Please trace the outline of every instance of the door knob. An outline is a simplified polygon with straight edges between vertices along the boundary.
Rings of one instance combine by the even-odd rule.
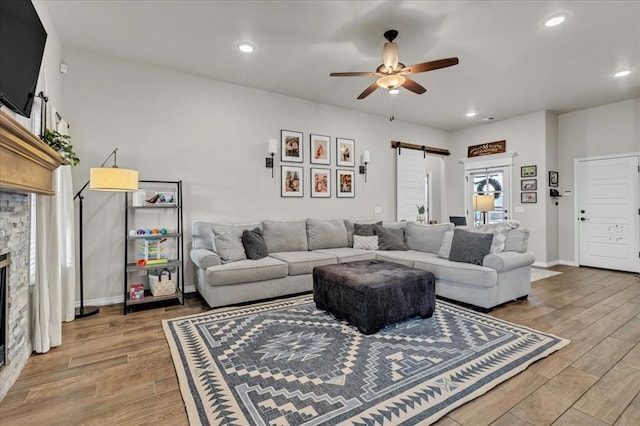
[[[580,221],[588,221],[589,219],[582,217],[580,217]]]

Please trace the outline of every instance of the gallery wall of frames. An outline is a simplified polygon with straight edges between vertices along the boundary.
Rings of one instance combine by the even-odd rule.
[[[328,135],[310,134],[305,139],[304,132],[281,129],[280,148],[281,174],[281,197],[304,197],[306,189],[312,198],[331,198],[334,193],[336,198],[355,198],[355,173],[356,157],[355,140],[343,137],[332,138]],[[305,163],[305,158],[309,159],[310,164],[307,171],[303,165],[294,163]]]

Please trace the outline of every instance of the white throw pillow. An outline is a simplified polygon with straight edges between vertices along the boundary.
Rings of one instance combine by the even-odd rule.
[[[379,249],[378,248],[378,236],[367,236],[353,235],[354,240],[353,249],[375,250]]]

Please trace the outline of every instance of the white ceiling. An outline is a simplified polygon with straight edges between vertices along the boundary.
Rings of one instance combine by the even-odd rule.
[[[289,96],[417,123],[446,130],[468,127],[489,116],[498,120],[540,110],[562,113],[640,96],[640,1],[287,1],[58,0],[45,2],[64,47],[73,46]],[[376,79],[372,77],[329,77],[329,72],[372,71],[382,62],[383,32],[396,28],[401,61],[407,65],[454,56],[460,58],[460,65],[412,76],[428,90],[421,96],[404,90],[396,96],[380,89],[362,101],[355,98]],[[569,16],[564,25],[546,29],[540,21],[555,12],[566,12]],[[249,41],[258,47],[250,56],[235,49],[238,41]],[[632,67],[636,72],[623,79],[612,79],[611,73],[625,67]],[[470,110],[478,111],[478,116],[470,119],[464,116]]]

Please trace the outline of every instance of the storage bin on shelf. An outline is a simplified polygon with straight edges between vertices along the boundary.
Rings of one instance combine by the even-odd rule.
[[[149,283],[150,290],[153,296],[162,296],[174,294],[176,290],[176,283],[174,279],[173,274],[167,269],[163,269],[156,275],[151,273],[148,275]]]

